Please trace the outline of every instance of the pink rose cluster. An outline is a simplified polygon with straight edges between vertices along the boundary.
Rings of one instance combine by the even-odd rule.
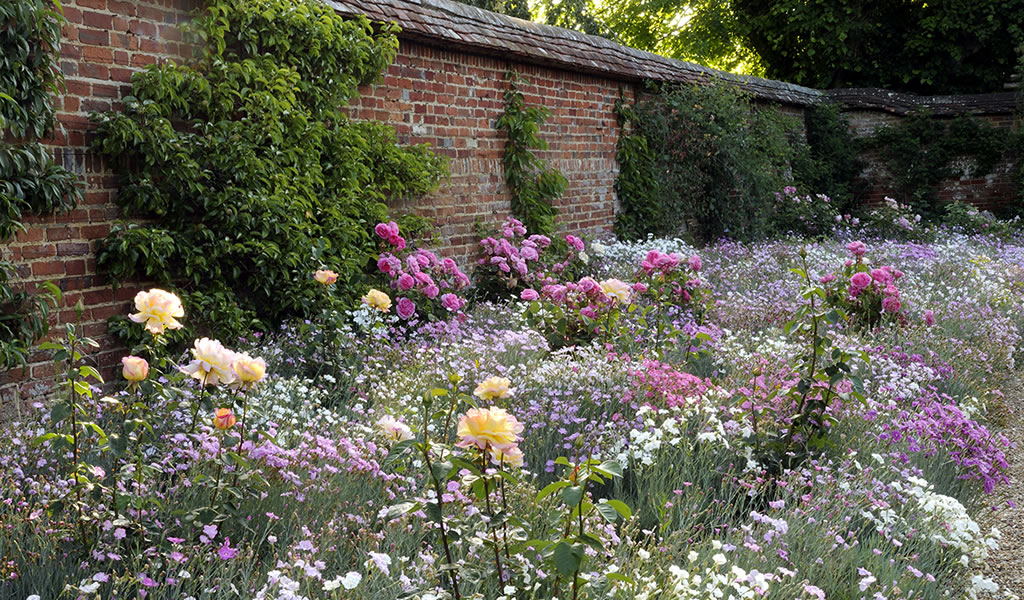
[[[894,283],[904,274],[891,266],[884,266],[867,272],[857,272],[850,277],[849,294],[851,299],[857,298],[869,289],[882,297],[882,310],[891,314],[899,313],[901,306],[900,293]]]
[[[584,242],[576,236],[568,235],[564,238],[568,247],[568,255],[562,260],[549,265],[543,252],[552,245],[552,241],[548,236],[535,234],[529,235],[523,223],[514,218],[509,218],[501,226],[502,237],[487,237],[481,240],[481,244],[484,256],[477,262],[480,268],[494,273],[499,279],[504,280],[506,287],[513,288],[522,285],[537,287],[557,283],[557,278],[584,249]]]
[[[406,241],[400,234],[398,224],[393,221],[386,223],[378,223],[375,227],[375,231],[376,235],[394,247],[396,251],[404,250],[406,246]]]
[[[397,292],[396,313],[403,319],[409,319],[417,312],[417,306],[411,296],[420,295],[428,302],[438,302],[443,309],[450,313],[459,313],[467,302],[456,293],[470,286],[470,280],[459,268],[456,262],[450,258],[441,259],[435,253],[423,248],[418,248],[403,255],[386,252],[380,255],[377,264],[379,271],[389,279],[391,288]],[[396,223],[377,224],[376,232],[399,252],[405,248],[405,240],[400,236]]]
[[[657,250],[650,250],[641,263],[641,272],[650,279],[650,286],[641,283],[642,291],[637,289],[638,293],[644,293],[649,289],[653,289],[660,295],[671,294],[680,297],[683,302],[688,304],[692,299],[691,293],[702,285],[702,281],[694,275],[702,270],[702,262],[699,256],[695,255],[685,258],[675,253],[664,253]]]
[[[615,301],[602,289],[601,284],[591,277],[583,277],[578,282],[554,283],[545,285],[541,288],[539,296],[553,303],[564,306],[590,319],[595,319],[615,305]],[[522,299],[536,299],[534,290],[528,289],[521,294]],[[635,284],[632,289],[637,292]]]

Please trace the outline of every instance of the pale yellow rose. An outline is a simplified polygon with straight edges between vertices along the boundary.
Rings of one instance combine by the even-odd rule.
[[[600,282],[600,286],[602,290],[608,298],[616,302],[624,304],[629,304],[631,299],[632,290],[630,285],[618,279],[608,279]]]
[[[175,319],[185,316],[181,300],[175,295],[162,289],[152,289],[148,291],[141,291],[136,294],[134,301],[138,313],[130,314],[128,318],[137,323],[145,323],[145,328],[154,335],[162,334],[166,329],[179,329],[183,325]]]
[[[510,382],[508,378],[492,376],[478,384],[474,391],[474,395],[485,400],[502,399],[507,398],[511,395]]]
[[[335,283],[338,278],[338,274],[331,270],[317,270],[314,275],[314,279],[321,284],[328,285]]]
[[[213,340],[204,337],[195,341],[192,353],[194,360],[179,370],[208,385],[229,384],[233,382],[236,376],[232,368],[236,355],[233,351],[227,349],[217,340]]]
[[[523,431],[524,427],[511,415],[499,408],[493,407],[487,409],[475,408],[470,410],[459,419],[457,434],[460,439],[456,445],[463,448],[476,447],[482,450],[486,450],[490,448],[505,449],[515,446],[519,439],[518,435]]]
[[[494,464],[505,467],[512,467],[521,468],[524,464],[524,454],[518,446],[514,445],[504,449],[491,448],[490,453],[491,459]]]
[[[362,301],[366,304],[383,312],[389,312],[392,302],[389,296],[385,293],[376,289],[370,289],[368,293],[362,297]]]
[[[149,364],[145,359],[135,356],[126,356],[121,359],[123,365],[122,374],[126,380],[136,382],[146,380],[149,370]]]
[[[253,358],[243,353],[237,353],[232,364],[232,369],[235,375],[236,383],[240,388],[247,389],[252,387],[257,383],[265,378],[266,372],[266,365],[264,359],[260,358]]]
[[[396,441],[401,441],[408,440],[413,438],[413,434],[411,430],[407,425],[388,415],[384,415],[377,420],[376,425],[389,439]]]

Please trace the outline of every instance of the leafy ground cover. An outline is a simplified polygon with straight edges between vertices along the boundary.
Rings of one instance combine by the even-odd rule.
[[[227,343],[201,338],[187,356],[166,356],[163,333],[190,318],[170,292],[141,292],[131,317],[153,337],[125,360],[124,383],[102,388],[85,361],[91,343],[68,326],[62,343],[51,343],[65,383],[54,402],[37,404],[6,427],[0,454],[0,596],[14,598],[818,598],[1015,597],[981,575],[984,560],[998,546],[999,532],[979,527],[977,515],[992,508],[989,493],[1007,483],[1006,440],[994,427],[1005,414],[1002,393],[1014,379],[1024,330],[1024,236],[1010,229],[995,235],[946,229],[915,239],[872,238],[844,219],[829,240],[784,239],[759,243],[720,242],[698,250],[679,240],[606,243],[532,235],[511,219],[484,241],[473,284],[457,264],[407,242],[395,224],[379,224],[379,282],[356,309],[338,304],[337,275],[324,268],[309,275],[324,285],[322,316]]]

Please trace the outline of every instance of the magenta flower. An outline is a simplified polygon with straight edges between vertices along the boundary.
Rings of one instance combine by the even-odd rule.
[[[926,325],[931,326],[935,324],[936,320],[933,311],[929,309],[924,311],[924,321]]]
[[[858,259],[863,256],[866,252],[866,247],[864,243],[860,241],[854,241],[849,243],[846,247],[849,252]]]
[[[525,301],[531,301],[538,300],[539,296],[538,292],[531,288],[528,288],[523,290],[520,294],[520,298]]]
[[[416,282],[413,276],[406,273],[402,273],[397,280],[397,285],[399,289],[403,291],[407,291],[411,289],[415,286]]]
[[[230,547],[230,538],[226,538],[223,544],[218,550],[218,555],[221,560],[229,560],[234,558],[238,555],[238,550]]]
[[[402,298],[398,300],[397,307],[397,313],[401,319],[409,319],[415,314],[416,308],[414,303],[409,298]]]
[[[688,260],[689,265],[691,269],[695,272],[699,272],[702,267],[702,263],[700,257],[697,255],[692,255]]]
[[[872,282],[872,276],[864,272],[857,272],[851,278],[851,294],[855,288],[858,292],[868,287]]]
[[[447,293],[441,296],[441,303],[446,309],[452,312],[458,312],[464,305],[464,301],[454,294],[450,293]]]

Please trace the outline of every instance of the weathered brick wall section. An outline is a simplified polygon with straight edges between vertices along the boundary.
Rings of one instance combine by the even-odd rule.
[[[1009,129],[1018,126],[1019,118],[1015,113],[1017,97],[1011,92],[976,95],[922,97],[876,89],[852,89],[826,91],[828,100],[842,104],[853,135],[860,138],[869,136],[880,128],[897,123],[905,116],[917,110],[927,110],[938,118],[950,119],[963,115],[972,115],[1000,128]],[[940,184],[938,197],[944,202],[963,201],[990,210],[1014,197],[1013,165],[1004,161],[984,176],[973,174],[973,163],[967,158],[954,164],[958,174]],[[881,203],[887,195],[895,197],[891,183],[891,177],[875,152],[869,151],[862,155],[867,165],[860,178],[868,185],[860,202],[868,205]]]
[[[401,143],[428,143],[451,159],[451,177],[437,193],[395,210],[411,210],[435,220],[451,255],[468,259],[475,249],[477,222],[492,225],[510,211],[501,162],[505,137],[494,126],[502,113],[507,71],[516,70],[530,82],[523,87],[528,103],[547,107],[553,114],[541,131],[551,148],[541,155],[568,177],[570,189],[558,205],[564,230],[596,234],[610,231],[614,217],[615,147],[619,134],[613,107],[620,94],[632,101],[644,78],[681,82],[724,80],[744,87],[761,102],[777,104],[798,118],[809,104],[832,100],[851,108],[856,128],[870,128],[924,102],[953,114],[967,110],[1009,123],[1005,94],[974,97],[965,104],[954,98],[924,99],[878,91],[823,92],[782,82],[734,75],[616,45],[602,39],[491,13],[449,0],[322,0],[344,15],[367,14],[371,19],[397,21],[403,28],[399,53],[378,84],[362,89],[363,96],[348,109],[354,118],[379,120],[394,125]],[[67,77],[67,93],[57,98],[63,131],[51,142],[59,161],[81,177],[85,201],[71,214],[30,222],[28,231],[0,249],[4,256],[19,264],[21,277],[30,290],[43,280],[57,281],[66,294],[56,321],[73,321],[72,305],[83,299],[85,332],[101,342],[98,363],[109,371],[124,351],[106,334],[106,318],[129,311],[131,299],[144,282],[115,291],[95,273],[94,250],[120,213],[113,203],[117,179],[88,148],[91,133],[88,112],[118,109],[132,72],[160,60],[179,60],[190,50],[182,43],[179,27],[203,0],[66,0],[61,65]],[[47,390],[53,368],[39,354],[25,376],[17,371],[0,375],[0,405]],[[952,182],[948,194],[963,194],[980,203],[1002,189],[1003,180]]]
[[[476,223],[489,226],[508,215],[509,205],[502,165],[505,137],[495,126],[504,111],[503,94],[508,87],[507,72],[516,70],[527,82],[521,86],[527,104],[546,107],[552,112],[541,132],[551,148],[538,154],[568,177],[569,189],[558,203],[560,224],[566,231],[600,234],[610,232],[614,217],[613,183],[618,171],[615,155],[618,127],[613,109],[620,92],[620,84],[600,77],[508,61],[494,57],[449,51],[415,42],[402,41],[397,59],[376,85],[366,87],[349,113],[356,119],[373,119],[393,125],[401,144],[429,144],[450,159],[451,179],[435,194],[407,206],[395,206],[395,210],[411,210],[433,220],[447,246],[446,251],[465,260],[477,249]],[[630,98],[633,85],[623,83]]]
[[[72,308],[80,298],[86,307],[83,317],[84,332],[100,342],[100,350],[92,356],[105,368],[117,363],[124,350],[106,333],[106,318],[127,311],[137,288],[129,286],[115,291],[96,274],[94,252],[97,240],[106,236],[119,211],[112,201],[118,180],[95,154],[88,151],[92,128],[87,117],[90,112],[117,109],[133,72],[159,60],[180,59],[186,52],[177,26],[188,19],[199,0],[63,0],[63,11],[68,23],[63,27],[60,65],[66,77],[66,93],[57,98],[59,124],[62,128],[51,142],[58,161],[81,178],[84,200],[71,214],[28,221],[28,229],[0,250],[19,266],[19,273],[31,291],[40,281],[54,281],[64,292],[64,300],[56,316],[56,323],[73,322],[76,317]],[[53,366],[40,353],[24,376],[19,370],[0,374],[0,407],[11,398],[35,396],[48,388],[53,376]]]

